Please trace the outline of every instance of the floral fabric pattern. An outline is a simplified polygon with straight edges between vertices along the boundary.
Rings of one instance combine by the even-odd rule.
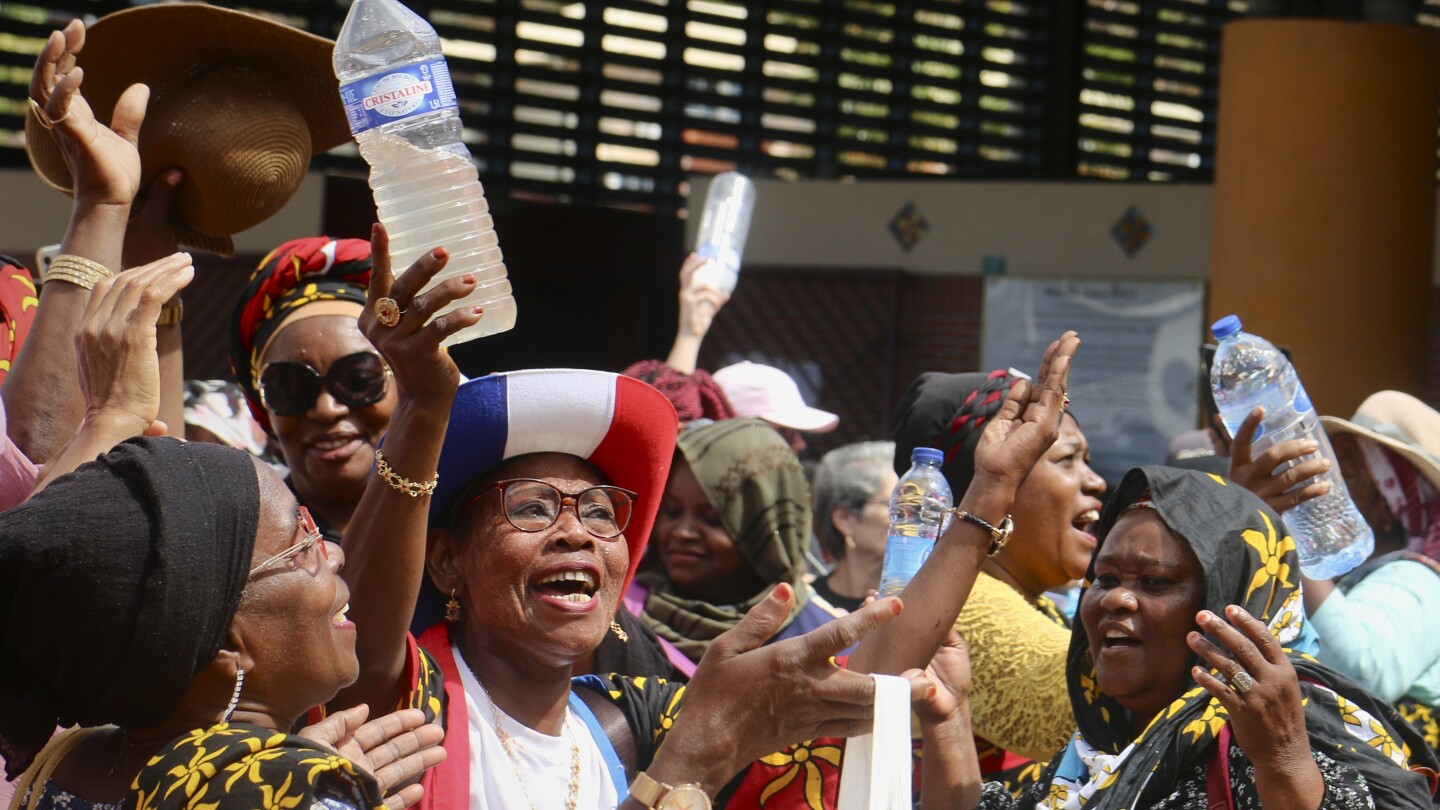
[[[221,723],[205,729],[197,729],[174,740],[149,761],[134,782],[124,805],[128,810],[215,810],[238,807],[273,810],[307,810],[321,798],[336,806],[380,810],[385,806],[373,777],[347,758],[304,738],[268,730],[251,724]]]

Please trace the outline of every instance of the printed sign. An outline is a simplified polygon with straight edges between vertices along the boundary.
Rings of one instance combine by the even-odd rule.
[[[1091,446],[1095,469],[1114,486],[1132,466],[1163,463],[1170,439],[1197,426],[1200,347],[1204,338],[1204,282],[1078,281],[992,277],[986,279],[982,353],[984,369],[1017,367],[1033,375],[1047,345],[1067,329],[1076,329],[1084,343],[1071,368],[1068,387],[1074,412]]]

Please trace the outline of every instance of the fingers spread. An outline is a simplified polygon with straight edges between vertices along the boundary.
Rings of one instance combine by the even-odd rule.
[[[1192,676],[1197,683],[1204,688],[1224,706],[1233,717],[1241,709],[1239,699],[1236,693],[1225,684],[1203,669],[1196,667],[1192,669]]]
[[[390,296],[395,299],[403,310],[408,309],[413,299],[448,262],[449,254],[442,248],[437,247],[421,256],[394,281]]]
[[[432,316],[452,303],[463,298],[471,293],[476,285],[473,274],[465,274],[459,277],[446,280],[427,292],[413,297],[408,310],[416,314],[413,323],[423,324],[429,321]]]
[[[1291,665],[1279,642],[1264,623],[1254,617],[1238,605],[1232,605],[1227,610],[1227,615],[1234,626],[1244,633],[1245,638],[1252,643],[1255,650],[1268,663],[1287,668]]]

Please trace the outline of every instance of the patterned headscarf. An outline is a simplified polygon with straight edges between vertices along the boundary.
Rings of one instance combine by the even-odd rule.
[[[237,608],[250,565],[259,519],[259,482],[251,456],[238,449],[166,438],[136,438],[62,477],[21,505],[0,515],[0,748],[11,776],[21,773],[59,725],[143,727],[157,724],[179,703],[194,676],[215,658]]]
[[[1362,452],[1369,473],[1390,509],[1406,531],[1408,549],[1420,552],[1433,559],[1440,560],[1440,493],[1415,466],[1397,453],[1379,443],[1358,435],[1356,441]]]
[[[31,274],[23,265],[7,256],[0,255],[0,319],[4,320],[0,327],[0,382],[4,379],[18,355],[37,313],[38,305],[38,293]]]
[[[758,419],[732,419],[682,432],[677,444],[724,527],[766,587],[739,605],[716,605],[678,595],[657,556],[652,554],[637,576],[650,590],[643,617],[655,632],[697,662],[714,639],[737,624],[743,616],[769,592],[769,586],[788,581],[798,594],[791,616],[792,620],[810,593],[803,579],[805,568],[804,550],[811,528],[810,496],[804,472],[789,446],[776,430]]]
[[[894,466],[898,475],[903,475],[911,466],[911,453],[915,447],[934,447],[946,453],[942,471],[957,498],[967,489],[974,474],[974,455],[985,425],[1000,409],[1010,389],[1023,379],[1002,369],[986,373],[978,372],[957,374],[934,372],[922,373],[904,393],[892,421],[891,433],[896,445]]]
[[[1214,475],[1163,467],[1144,467],[1128,473],[1100,519],[1098,554],[1120,516],[1144,497],[1175,536],[1192,548],[1204,574],[1204,608],[1221,615],[1228,604],[1237,604],[1265,623],[1288,652],[1304,624],[1296,548],[1277,515],[1255,495]],[[1132,742],[1128,712],[1100,690],[1083,622],[1074,623],[1067,670],[1072,708],[1078,725],[1077,735],[1047,773],[1051,786],[1042,808],[1126,808],[1151,806],[1174,791],[1180,778],[1211,757],[1218,739],[1229,737],[1227,712],[1221,703],[1193,682]],[[1305,720],[1312,747],[1359,771],[1368,782],[1377,807],[1430,810],[1425,776],[1410,769],[1440,767],[1415,731],[1390,706],[1310,657],[1290,652],[1305,700]],[[1093,560],[1085,584],[1094,580]]]
[[[693,374],[684,374],[660,360],[644,360],[627,367],[621,374],[643,381],[660,391],[676,409],[681,425],[701,418],[717,421],[734,418],[735,414],[723,390],[706,370],[698,369]]]
[[[230,333],[230,358],[232,371],[245,393],[247,403],[257,422],[268,432],[272,432],[268,413],[261,403],[257,386],[265,350],[281,329],[299,317],[334,314],[358,316],[365,303],[371,272],[370,242],[357,239],[335,240],[322,236],[299,239],[282,244],[263,259],[251,277],[245,292],[232,315]]]

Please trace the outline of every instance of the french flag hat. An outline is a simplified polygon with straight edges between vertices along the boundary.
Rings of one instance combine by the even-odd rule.
[[[462,383],[458,388],[438,466],[439,483],[431,500],[429,522],[433,529],[472,481],[506,460],[531,453],[552,452],[575,455],[595,465],[611,483],[639,494],[625,535],[630,554],[627,588],[643,556],[666,484],[676,444],[679,422],[673,406],[659,391],[636,379],[594,370],[546,369],[499,373]]]

